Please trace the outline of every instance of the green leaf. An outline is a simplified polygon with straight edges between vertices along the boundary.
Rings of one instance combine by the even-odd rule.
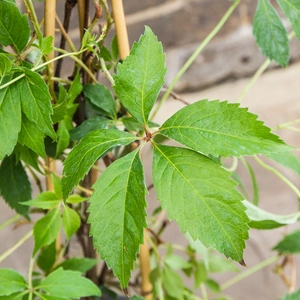
[[[20,144],[16,145],[22,147],[22,148],[19,155],[20,155],[20,160],[21,160],[26,164],[36,169],[39,173],[43,174],[40,169],[38,163],[38,155],[33,151],[27,147],[25,146],[21,146]]]
[[[0,90],[0,144],[0,161],[6,156],[11,154],[17,142],[18,138],[18,134],[21,129],[21,105],[14,83],[5,88]],[[13,79],[13,76],[7,76],[3,79],[2,84],[6,83]]]
[[[244,163],[246,167],[246,168],[249,173],[251,180],[252,183],[253,197],[252,203],[257,206],[258,206],[259,202],[259,190],[258,181],[257,183],[256,175],[253,169],[249,163],[245,160]]]
[[[23,202],[20,204],[27,206],[32,206],[44,209],[50,209],[55,207],[60,203],[60,199],[55,193],[48,191],[44,192],[43,192],[33,199],[25,202]]]
[[[218,100],[210,101],[206,100],[202,100],[185,107],[178,111],[163,124],[160,129],[161,133],[179,142],[188,147],[205,154],[211,154],[215,156],[235,156],[261,154],[267,154],[277,152],[293,150],[288,146],[277,136],[271,133],[269,128],[263,125],[263,122],[257,120],[257,116],[248,112],[246,108],[240,108],[238,104],[231,104],[226,101],[222,102]]]
[[[7,55],[0,53],[0,78],[1,80],[3,76],[4,77],[7,73],[9,73],[12,67],[12,65],[11,61],[8,57]]]
[[[92,268],[97,264],[97,260],[95,259],[86,258],[80,257],[79,258],[75,257],[73,258],[71,258],[64,261],[60,264],[59,263],[58,268],[61,267],[65,270],[69,270],[78,271],[82,273],[84,273],[91,269]]]
[[[0,300],[21,300],[26,299],[25,297],[29,294],[27,294],[24,296],[22,292],[18,292],[16,293],[11,294],[8,296],[0,296]]]
[[[253,33],[256,39],[256,42],[264,55],[265,55],[271,60],[273,60],[283,67],[287,67],[289,60],[289,43],[286,30],[278,14],[274,8],[270,3],[269,0],[258,0],[258,3],[253,23]]]
[[[20,291],[21,291],[28,286],[27,285],[26,281],[23,276],[16,272],[16,271],[9,269],[0,269],[0,281],[1,283],[0,296],[7,296]]]
[[[63,175],[61,183],[62,183],[64,199],[66,199],[72,190],[79,182],[90,169],[97,160],[109,150],[113,147],[120,145],[126,145],[134,141],[137,138],[133,135],[119,130],[113,130],[99,129],[101,130],[94,131],[85,136],[72,150],[69,154],[67,158],[64,162],[64,166]]]
[[[99,84],[88,84],[83,87],[83,91],[85,96],[90,102],[95,107],[103,114],[106,115],[112,119],[116,119],[116,102],[109,89],[104,86],[105,85]]]
[[[41,296],[41,300],[69,300],[69,298],[55,296],[47,295],[42,294]],[[41,2],[45,0],[37,0],[35,1],[39,1]]]
[[[11,1],[0,1],[0,44],[3,44],[4,46],[13,45],[16,52],[20,53],[24,49],[28,42],[30,35],[30,29],[26,13],[22,16],[15,2]]]
[[[230,178],[230,173],[224,170],[221,165],[202,155],[187,149],[160,145],[155,145],[154,151],[153,172],[153,181],[157,194],[158,200],[162,202],[162,207],[166,209],[170,220],[175,219],[183,232],[184,233],[188,232],[194,240],[199,239],[206,247],[211,246],[228,257],[240,262],[243,260],[243,250],[245,247],[245,241],[248,237],[248,219],[245,212],[245,208],[241,202],[242,197],[235,188],[236,183]]]
[[[178,273],[170,269],[170,268],[165,265],[162,271],[162,282],[166,293],[175,299],[182,300],[184,300],[184,285],[182,279]]]
[[[53,49],[52,45],[53,41],[53,37],[51,36],[47,36],[43,38],[41,42],[40,51],[41,51],[43,55],[48,55]]]
[[[70,138],[68,122],[65,119],[60,122],[59,121],[59,126],[57,132],[56,131],[57,137],[57,144],[56,153],[56,157],[60,155],[63,151],[65,151],[69,144],[70,140]]]
[[[83,202],[87,200],[87,198],[81,197],[81,196],[77,194],[73,194],[71,195],[66,199],[66,203],[73,204],[75,204]]]
[[[31,185],[29,181],[28,177],[20,161],[16,162],[15,157],[11,156],[12,157],[6,157],[2,162],[0,168],[0,194],[4,199],[6,203],[18,213],[28,218],[28,208],[19,203],[31,199]]]
[[[282,152],[280,153],[268,154],[267,157],[284,166],[292,170],[298,174],[299,176],[300,174],[300,162],[297,156],[290,152]]]
[[[56,194],[58,199],[62,199],[62,192],[61,179],[56,175],[52,172],[51,175],[51,181],[52,181],[55,193]]]
[[[282,299],[281,297],[281,300],[299,300],[300,298],[300,290],[299,290],[295,292],[294,293],[285,295]]]
[[[199,287],[201,283],[205,282],[208,278],[208,276],[206,268],[204,264],[205,263],[200,262],[196,262],[196,267],[194,275],[194,287],[195,289]]]
[[[33,254],[34,256],[38,250],[43,246],[51,244],[57,237],[59,233],[60,229],[60,224],[61,220],[60,215],[60,209],[59,207],[55,209],[54,209],[49,212],[43,217],[36,222],[33,228],[33,231],[35,243]]]
[[[287,235],[274,247],[273,246],[273,250],[277,250],[279,253],[286,254],[293,254],[300,253],[300,230],[297,230],[292,233]]]
[[[64,230],[67,238],[69,241],[73,234],[75,234],[78,229],[80,226],[80,218],[78,214],[72,209],[66,205],[64,207],[64,211],[62,219],[62,225]]]
[[[209,279],[206,282],[206,284],[210,290],[216,293],[220,293],[221,291],[220,285],[215,280]]]
[[[16,88],[22,103],[22,110],[25,114],[29,120],[34,121],[41,131],[48,135],[54,140],[56,140],[56,135],[52,127],[52,121],[50,116],[53,112],[51,104],[51,97],[48,88],[46,84],[40,75],[28,69],[24,68],[25,77],[16,82]]]
[[[175,270],[186,269],[191,267],[192,265],[181,256],[173,254],[168,256],[164,259],[164,263],[165,263],[171,268]]]
[[[113,59],[117,61],[119,56],[118,44],[117,40],[117,36],[115,35],[111,42],[111,46],[112,54]]]
[[[248,216],[251,221],[249,224],[250,227],[258,229],[272,229],[287,225],[296,223],[300,217],[300,212],[295,213],[287,215],[278,215],[270,213],[254,205],[250,202],[246,200],[242,202],[246,207],[247,208],[246,212]]]
[[[68,91],[68,102],[69,106],[71,104],[76,100],[77,96],[79,96],[83,88],[80,81],[80,72],[77,72],[77,74],[74,80],[73,80],[71,85]]]
[[[37,263],[39,267],[39,268],[45,272],[49,272],[53,266],[56,260],[56,240],[49,245],[43,248],[40,254],[37,259]]]
[[[165,56],[163,53],[162,45],[157,39],[149,27],[145,27],[145,33],[140,38],[139,43],[134,43],[130,53],[123,62],[118,64],[117,74],[114,76],[115,84],[114,89],[119,99],[132,116],[136,118],[141,124],[147,124],[149,115],[153,106],[164,83],[164,77],[166,73],[165,62]]]
[[[36,123],[35,123],[31,121],[23,114],[22,119],[22,124],[21,131],[20,131],[18,139],[19,143],[26,146],[45,159],[46,155],[44,143],[44,135],[41,130],[37,127]]]
[[[292,26],[292,27],[298,38],[300,41],[300,4],[299,0],[277,0],[277,2],[283,11],[286,16],[289,20]]]
[[[216,273],[234,272],[238,272],[239,270],[233,263],[230,259],[227,259],[218,255],[210,253],[209,256],[209,272]]]
[[[147,226],[145,217],[146,215],[145,209],[146,205],[145,197],[146,191],[143,167],[139,155],[139,151],[137,150],[117,160],[109,166],[99,178],[93,187],[95,191],[90,199],[90,205],[88,210],[90,214],[88,221],[91,225],[90,233],[93,237],[94,245],[98,250],[102,259],[106,261],[108,267],[113,269],[114,274],[117,276],[123,288],[127,286],[136,256],[139,249],[139,245],[143,243],[143,229]]]
[[[70,139],[73,141],[78,141],[92,131],[106,128],[108,126],[107,125],[112,121],[102,116],[96,116],[86,120],[81,124],[77,127],[71,130],[70,131]]]
[[[48,275],[42,282],[38,288],[39,288],[50,294],[51,296],[64,297],[69,299],[73,298],[77,298],[91,296],[100,296],[101,294],[99,288],[91,281],[81,276],[81,273],[76,271],[64,270],[61,267]]]
[[[145,298],[138,296],[134,295],[136,296],[134,296],[129,299],[136,300],[145,300]]]

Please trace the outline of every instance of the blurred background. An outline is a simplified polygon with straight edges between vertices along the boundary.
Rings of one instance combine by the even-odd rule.
[[[255,12],[257,1],[244,0],[238,7],[217,35],[198,57],[194,63],[176,85],[176,92],[187,102],[191,103],[203,99],[217,99],[235,102],[249,81],[251,77],[266,59],[259,51],[252,33],[252,20]],[[161,42],[166,53],[168,70],[166,78],[167,87],[188,58],[216,25],[230,6],[232,2],[224,0],[123,0],[130,44],[137,40],[144,31],[144,25],[149,25]],[[248,107],[250,112],[254,113],[271,128],[283,123],[299,118],[300,106],[300,86],[299,82],[300,66],[300,43],[295,37],[291,42],[291,63],[285,70],[272,63],[266,73],[262,75],[241,101],[241,106]],[[278,178],[258,165],[254,160],[248,159],[256,173],[260,194],[260,207],[270,212],[278,214],[289,214],[298,210],[298,200],[296,195]],[[274,264],[228,288],[225,293],[236,300],[273,300],[283,296],[287,291],[284,282],[274,271]],[[300,226],[298,224],[270,231],[251,230],[245,253],[245,261],[249,268],[277,253],[270,249],[287,233]],[[32,240],[29,240],[11,256],[0,263],[0,267],[13,267],[25,274],[32,249]],[[4,252],[30,230],[28,225],[16,229],[11,226],[0,232],[0,253]],[[169,98],[155,119],[158,123],[162,122],[177,110],[184,106],[182,102]],[[187,243],[176,224],[170,223],[162,237],[166,241],[186,245]],[[297,148],[300,148],[299,132],[285,129],[276,131],[287,143]],[[265,160],[284,174],[296,187],[300,187],[299,176],[269,160]],[[243,165],[239,165],[237,171],[250,195],[252,186],[249,174]],[[74,43],[79,43],[76,9],[74,9],[69,34]],[[2,200],[0,206],[0,225],[14,214]],[[149,197],[149,212],[158,205],[155,194],[151,189]],[[215,278],[222,283],[236,275],[234,272],[224,274],[217,274]],[[146,160],[145,165],[147,185],[151,184],[151,162]],[[72,68],[65,60],[62,70],[65,76],[69,76]],[[64,1],[58,1],[59,8],[58,13],[63,20]],[[42,12],[44,3],[36,2],[37,9]],[[287,31],[291,31],[290,24],[283,18]],[[298,269],[300,266],[300,260],[296,255],[295,259]],[[300,288],[300,273],[295,284]],[[114,34],[113,29],[107,41],[108,44]],[[242,272],[246,269],[237,265]],[[76,253],[76,240],[73,248]],[[271,1],[276,8],[276,1]]]

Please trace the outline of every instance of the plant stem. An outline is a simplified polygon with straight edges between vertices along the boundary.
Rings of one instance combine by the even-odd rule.
[[[5,258],[9,256],[18,248],[25,242],[33,235],[33,230],[31,230],[25,235],[15,244],[9,249],[0,256],[0,262],[2,262]]]
[[[220,287],[222,291],[223,291],[233,285],[234,285],[245,278],[266,267],[269,265],[270,265],[278,260],[279,256],[276,255],[263,261],[244,272],[234,277],[223,284]]]
[[[300,123],[300,118],[298,119],[297,119],[281,124],[275,127],[275,130],[280,129],[287,128],[285,127],[290,127],[290,125],[294,125],[295,124]]]
[[[201,291],[202,295],[202,300],[208,300],[208,296],[206,288],[204,283],[203,282],[200,286]]]
[[[116,85],[115,84],[114,80],[110,73],[109,72],[106,67],[105,62],[103,58],[100,58],[101,67],[108,80],[110,81],[112,86]]]
[[[264,72],[267,69],[271,62],[269,59],[266,59],[265,61],[255,73],[251,79],[242,91],[240,95],[239,96],[236,101],[237,103],[241,103],[241,102],[245,95],[257,80]]]
[[[130,51],[127,29],[126,25],[124,12],[123,5],[123,1],[121,0],[112,0],[112,4],[113,16],[114,19],[117,38],[120,58],[122,60],[126,58],[129,55]]]
[[[32,275],[34,263],[35,262],[34,257],[31,257],[30,260],[29,268],[28,273],[28,282],[29,296],[28,300],[32,300],[33,292],[32,279]]]
[[[272,172],[273,173],[289,186],[295,193],[297,196],[299,200],[300,198],[300,192],[298,188],[284,176],[277,170],[274,168],[268,165],[261,160],[255,155],[254,157],[257,162],[264,168]]]
[[[0,226],[0,230],[4,229],[6,227],[12,223],[16,221],[21,218],[21,215],[18,215],[18,214],[14,216],[9,219],[2,224]]]
[[[223,26],[237,6],[240,2],[242,0],[235,0],[227,11],[219,22],[215,27],[203,41],[198,47],[187,61],[179,71],[173,80],[157,106],[154,111],[151,117],[151,120],[155,117],[157,113],[160,109],[163,104],[169,96],[174,88],[176,84],[178,81],[191,65],[194,61],[207,45],[215,36]]]

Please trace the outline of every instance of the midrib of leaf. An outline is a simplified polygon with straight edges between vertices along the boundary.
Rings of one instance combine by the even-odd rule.
[[[149,54],[149,42],[148,40],[147,47],[147,52],[146,67],[144,73],[143,83],[142,94],[142,110],[144,122],[144,124],[147,124],[147,121],[145,117],[145,110],[144,106],[145,104],[144,93],[145,89],[144,86],[145,88],[146,75],[148,70]]]
[[[219,135],[230,137],[236,139],[242,140],[254,143],[258,143],[259,145],[263,144],[268,145],[268,143],[264,140],[259,140],[259,142],[252,139],[248,139],[242,136],[237,136],[224,133],[222,133],[206,129],[198,128],[200,127],[182,126],[170,126],[168,127],[163,127],[161,132],[163,135],[163,131],[166,129],[176,129],[180,130],[181,128],[184,129],[192,129],[197,131],[201,131],[200,130],[204,132],[213,133]],[[254,138],[256,138],[255,136]]]
[[[23,130],[27,132],[27,135],[36,147],[39,149],[39,145],[36,143],[35,139],[32,139],[31,135],[27,129],[26,126],[21,127],[23,128]],[[22,121],[23,126],[24,124],[23,119]]]
[[[59,209],[57,208],[56,207],[55,212],[50,220],[50,222],[48,224],[48,228],[51,228],[52,224],[55,223],[56,216],[59,212]],[[47,233],[47,230],[45,230],[44,229],[43,234],[39,235],[39,239],[40,241],[43,240]],[[49,230],[50,232],[50,229]]]
[[[300,9],[298,9],[290,2],[286,0],[281,0],[284,2],[295,10],[299,12],[297,13],[300,13]]]
[[[237,255],[238,256],[239,256],[239,252],[234,243],[231,239],[227,232],[222,225],[219,220],[207,204],[205,200],[198,192],[190,182],[184,175],[169,159],[159,148],[160,147],[156,147],[156,144],[153,143],[153,145],[164,157],[172,166],[184,179],[196,193],[203,202],[214,218],[219,224],[225,234],[230,242],[233,248],[234,248]]]
[[[274,40],[276,40],[276,35],[274,33],[274,26],[273,26],[271,21],[270,19],[270,15],[269,15],[266,3],[267,0],[260,0],[263,2],[263,6],[266,14],[267,15],[267,19],[272,32],[273,41]]]
[[[84,154],[80,160],[80,164],[79,162],[80,165],[84,157],[87,156],[88,153],[99,146],[99,145],[103,146],[101,145],[111,144],[109,143],[114,142],[121,139],[119,138],[117,138],[113,140],[109,140],[100,144],[96,142],[94,142],[96,145],[88,150],[86,151],[85,155]],[[128,140],[126,139],[130,140],[133,138],[131,137],[127,137],[129,138],[120,138],[123,140]],[[92,142],[91,144],[93,144]]]
[[[122,214],[123,218],[122,220],[123,228],[123,233],[125,230],[125,224],[124,226],[125,221],[126,203],[126,201],[125,200],[123,207],[116,211],[114,215],[113,214],[107,222],[106,225],[103,229],[104,232],[106,228],[110,223],[109,221],[112,219],[123,209],[124,213]],[[123,173],[127,172],[126,187],[130,186],[129,185],[129,180],[131,172],[132,166],[136,156],[139,152],[137,151],[131,162],[130,167],[125,171]],[[124,254],[123,254],[125,250],[124,249],[124,234],[122,234],[122,258],[121,262],[122,268],[122,273],[125,268],[124,265]],[[125,199],[127,199],[128,189],[126,189],[125,195]],[[111,237],[113,237],[115,232],[119,230],[118,227],[111,235]],[[100,210],[106,203],[105,203],[98,209]],[[115,194],[122,190],[124,189],[122,189],[117,191],[116,190]],[[105,249],[109,246],[109,243],[107,243],[107,245]],[[124,281],[124,278],[121,280]],[[131,237],[129,234],[128,237],[129,235],[131,239]]]

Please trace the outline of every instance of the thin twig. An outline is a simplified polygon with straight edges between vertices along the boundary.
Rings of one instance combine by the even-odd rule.
[[[173,91],[170,92],[170,97],[171,95],[174,99],[179,101],[185,104],[186,105],[190,105],[190,103],[185,100],[178,94]],[[161,90],[161,92],[166,92],[167,90],[167,88],[163,87]]]

